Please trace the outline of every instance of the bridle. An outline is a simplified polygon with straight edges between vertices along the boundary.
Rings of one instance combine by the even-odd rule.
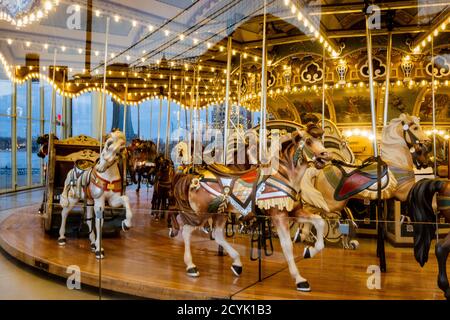
[[[100,160],[100,158],[98,159],[95,167],[95,171],[99,173],[103,173],[105,172],[115,164],[117,163],[118,159],[121,155],[122,152],[121,152],[115,156],[114,160],[109,163],[105,168],[104,170],[98,170],[97,165]]]
[[[314,162],[318,159],[315,158],[317,158],[312,149],[306,142],[303,138],[302,136],[302,140],[299,143],[299,145],[295,152],[293,157],[294,163],[296,166],[299,162],[301,164],[305,158],[306,162]]]
[[[407,123],[404,121],[402,121],[403,136],[404,140],[410,150],[412,148],[417,144],[423,143],[423,141],[420,141],[418,137],[411,131],[410,127],[416,123],[412,122]],[[408,135],[410,142],[408,142],[407,137]]]
[[[427,167],[427,165],[425,164],[420,163],[417,159],[419,155],[418,151],[425,152],[429,149],[428,148],[427,145],[425,141],[421,141],[411,130],[410,127],[416,123],[412,122],[407,123],[404,121],[402,121],[403,136],[404,140],[412,155],[413,161],[416,166],[418,169]],[[410,141],[408,142],[407,136],[408,137]]]

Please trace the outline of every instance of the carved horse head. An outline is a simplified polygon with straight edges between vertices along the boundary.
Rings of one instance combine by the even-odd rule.
[[[296,157],[295,161],[301,160],[304,156],[307,162],[312,162],[317,169],[321,169],[326,166],[329,161],[331,160],[331,156],[327,150],[324,146],[322,142],[322,138],[324,131],[316,124],[311,122],[306,125],[306,128],[303,130],[299,130],[297,136],[295,133],[293,137],[299,145],[299,147],[296,152],[295,157]]]
[[[122,132],[117,130],[118,131],[114,131],[107,135],[105,143],[101,153],[99,161],[96,167],[98,172],[103,172],[107,170],[111,165],[115,163],[119,155],[121,155],[125,148],[126,140],[125,136]]]

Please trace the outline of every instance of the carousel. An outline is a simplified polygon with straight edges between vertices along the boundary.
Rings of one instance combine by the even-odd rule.
[[[145,2],[88,0],[78,2],[47,0],[0,3],[0,101],[1,147],[11,164],[0,164],[1,194],[40,190],[38,202],[6,210],[0,225],[0,246],[9,255],[41,271],[66,279],[70,268],[77,267],[81,284],[104,290],[155,299],[450,299],[447,260],[450,250],[450,146],[450,3],[446,1],[300,1],[296,0],[220,1],[149,1]]]

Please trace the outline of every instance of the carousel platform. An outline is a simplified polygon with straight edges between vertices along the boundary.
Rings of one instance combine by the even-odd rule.
[[[436,285],[437,266],[434,255],[430,254],[430,262],[422,269],[415,261],[411,248],[394,248],[387,244],[386,253],[389,272],[381,275],[381,289],[368,289],[366,284],[369,276],[367,269],[369,265],[376,265],[375,240],[363,239],[359,250],[351,251],[336,247],[327,247],[313,259],[304,260],[300,257],[304,246],[296,243],[294,252],[301,274],[308,279],[312,287],[312,292],[304,293],[296,291],[277,239],[274,239],[274,255],[264,258],[262,265],[262,281],[258,282],[258,262],[250,260],[250,242],[248,236],[238,236],[228,239],[241,254],[244,268],[241,277],[235,277],[230,270],[231,261],[228,256],[218,256],[217,244],[200,230],[194,232],[192,242],[192,254],[200,272],[200,278],[191,278],[186,275],[183,259],[184,246],[181,235],[173,239],[169,238],[165,221],[155,221],[148,212],[148,194],[143,188],[140,198],[130,191],[135,213],[133,229],[117,238],[105,238],[103,244],[107,256],[100,263],[90,251],[87,239],[69,238],[65,247],[58,247],[55,238],[45,233],[42,226],[42,219],[37,213],[38,205],[16,209],[0,223],[0,246],[12,256],[29,265],[67,279],[67,266],[78,265],[81,271],[81,283],[97,287],[100,282],[103,289],[152,299],[430,299],[443,299],[443,295]]]

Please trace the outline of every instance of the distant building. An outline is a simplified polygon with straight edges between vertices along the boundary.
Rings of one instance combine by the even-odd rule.
[[[212,112],[212,123],[213,128],[219,129],[223,129],[225,122],[225,103],[220,105],[216,106]],[[246,110],[246,109],[241,107],[239,114],[239,124],[246,128],[251,127],[251,112]],[[231,120],[237,125],[237,116],[236,107],[234,107],[231,116]]]

